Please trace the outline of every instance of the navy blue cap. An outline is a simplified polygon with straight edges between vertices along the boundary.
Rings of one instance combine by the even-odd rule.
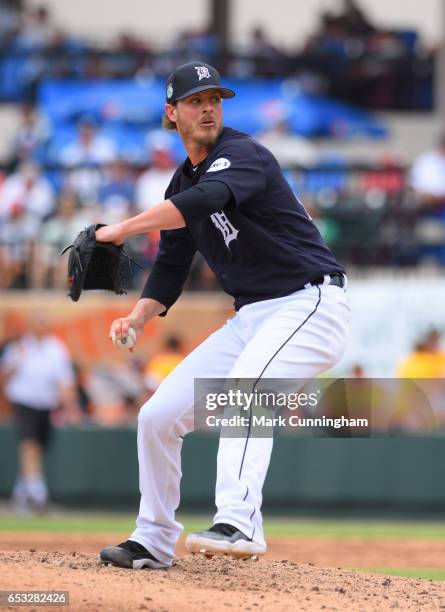
[[[168,77],[166,87],[166,101],[171,104],[188,96],[210,89],[216,88],[220,91],[222,98],[231,98],[235,96],[235,92],[228,88],[222,87],[219,73],[215,68],[207,64],[200,62],[190,62],[180,66]]]

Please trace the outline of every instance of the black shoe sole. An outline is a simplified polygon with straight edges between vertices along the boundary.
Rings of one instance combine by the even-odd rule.
[[[146,568],[151,569],[167,569],[169,566],[156,560],[149,558],[142,558],[134,559],[130,553],[121,547],[115,546],[109,547],[102,550],[99,556],[99,565],[110,565],[121,568],[137,570]]]

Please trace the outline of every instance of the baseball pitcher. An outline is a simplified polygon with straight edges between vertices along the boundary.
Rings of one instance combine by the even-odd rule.
[[[125,543],[105,548],[99,555],[102,562],[132,569],[170,567],[182,526],[174,517],[180,500],[181,452],[183,436],[194,429],[194,378],[296,378],[309,379],[332,367],[342,356],[346,346],[350,312],[345,292],[346,272],[327,247],[305,209],[289,187],[274,156],[251,136],[223,126],[222,99],[235,97],[235,92],[222,86],[218,72],[206,63],[192,62],[178,67],[167,80],[164,128],[177,130],[189,156],[177,169],[166,192],[164,201],[144,212],[115,225],[102,227],[96,231],[96,241],[122,244],[127,238],[156,229],[161,230],[160,249],[140,299],[128,316],[114,321],[109,334],[117,338],[127,338],[131,326],[139,339],[145,324],[156,316],[165,316],[179,297],[196,251],[200,252],[214,272],[223,290],[234,298],[235,315],[193,351],[171,373],[141,410],[138,421],[138,452],[141,499],[136,528]],[[261,513],[262,489],[272,450],[273,438],[249,436],[249,428],[244,437],[221,437],[217,456],[216,513],[209,529],[187,535],[186,544],[189,551],[248,558],[266,552]]]

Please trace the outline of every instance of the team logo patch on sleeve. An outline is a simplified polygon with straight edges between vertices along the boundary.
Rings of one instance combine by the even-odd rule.
[[[216,160],[215,160],[208,169],[207,172],[215,172],[220,171],[226,169],[231,166],[231,162],[226,158],[220,158]]]

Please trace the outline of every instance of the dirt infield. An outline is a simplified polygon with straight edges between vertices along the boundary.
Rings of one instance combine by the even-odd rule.
[[[405,567],[445,569],[445,540],[420,539],[408,540],[347,538],[349,539],[299,537],[295,538],[268,538],[268,551],[264,558],[281,560],[286,559],[294,562],[338,568],[368,568],[372,567],[401,568]],[[36,550],[50,552],[63,552],[94,553],[109,544],[115,544],[126,539],[128,534],[108,534],[42,533],[13,532],[9,534],[0,532],[0,551]],[[176,550],[179,555],[186,555],[182,537]]]
[[[445,567],[445,543],[428,540],[400,541],[354,539],[342,541],[332,539],[302,538],[291,540],[276,538],[269,541],[269,554],[258,562],[216,558],[209,560],[185,554],[182,541],[173,567],[169,570],[135,572],[108,567],[97,567],[97,551],[105,545],[126,539],[117,536],[33,533],[1,533],[0,538],[0,590],[68,590],[70,594],[70,609],[94,611],[161,610],[195,611],[202,608],[217,611],[230,609],[255,610],[332,610],[377,611],[398,609],[407,610],[445,610],[445,583],[354,572],[339,568],[353,567]]]

